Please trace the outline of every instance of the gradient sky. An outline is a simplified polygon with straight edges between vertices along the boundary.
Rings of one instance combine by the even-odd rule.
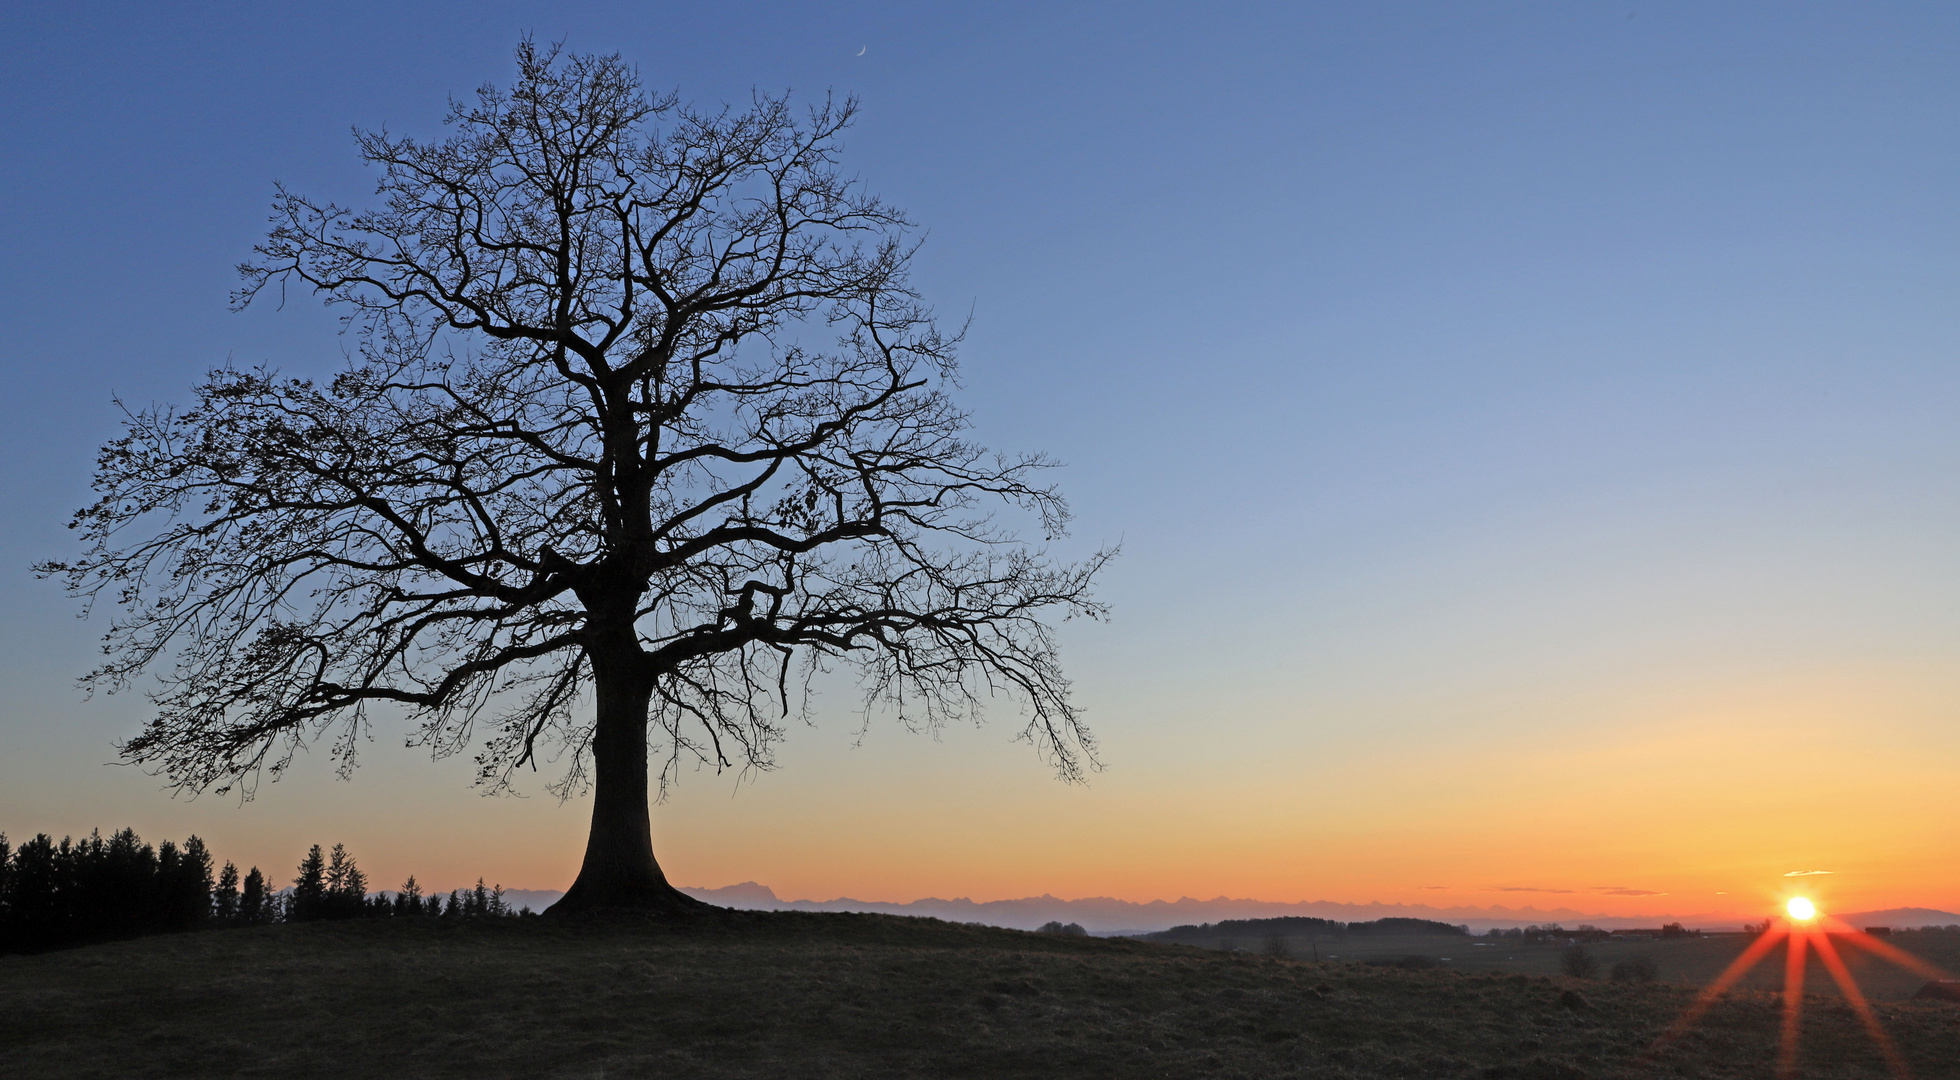
[[[1216,896],[1578,908],[1612,914],[1759,910],[1806,868],[1829,907],[1960,906],[1960,10],[1951,4],[1489,3],[1341,5],[387,4],[10,4],[0,8],[0,456],[0,827],[15,837],[132,825],[151,840],[199,832],[220,855],[288,875],[307,843],[346,841],[376,881],[564,887],[582,852],[586,803],[476,795],[467,762],[431,763],[383,729],[352,782],[336,781],[322,752],[252,802],[171,796],[155,778],[111,762],[143,716],[140,699],[83,700],[73,687],[103,628],[25,567],[75,550],[63,526],[125,401],[174,400],[226,358],[324,375],[350,344],[310,298],[229,313],[233,271],[263,229],[273,181],[344,202],[368,197],[350,125],[435,135],[447,96],[508,79],[521,33],[632,59],[650,84],[701,102],[744,102],[752,88],[861,97],[847,165],[927,227],[919,284],[954,321],[972,310],[964,396],[989,443],[1056,454],[1079,520],[1069,551],[1123,542],[1103,589],[1115,620],[1065,628],[1066,659],[1109,765],[1084,788],[1059,785],[1001,722],[930,739],[875,725],[855,748],[851,696],[836,692],[767,776],[690,774],[655,816],[656,852],[677,884],[766,883],[786,897]]]

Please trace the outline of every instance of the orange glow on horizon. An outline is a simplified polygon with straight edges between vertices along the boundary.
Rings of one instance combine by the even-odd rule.
[[[1299,739],[1310,718],[1288,699],[1251,701],[1244,715],[1277,717],[1255,733],[1272,748],[1257,755],[1147,735],[1109,720],[1112,767],[1084,786],[1058,784],[997,727],[948,729],[938,743],[879,726],[857,747],[837,725],[803,730],[783,750],[780,769],[733,784],[690,773],[654,811],[655,851],[670,881],[703,888],[757,881],[785,899],[889,901],[967,897],[979,902],[1041,896],[1175,902],[1181,897],[1431,906],[1444,921],[1592,922],[1601,917],[1721,929],[1783,912],[1797,893],[1832,915],[1899,908],[1960,911],[1960,861],[1952,860],[1950,763],[1960,750],[1960,728],[1924,726],[1951,714],[1949,699],[1906,671],[1885,667],[1856,673],[1777,672],[1774,682],[1724,679],[1609,697],[1550,698],[1544,709],[1600,717],[1584,737],[1551,739],[1492,729],[1515,701],[1471,698],[1450,705],[1461,725],[1388,745]],[[316,754],[244,807],[216,798],[167,800],[123,777],[112,790],[65,779],[101,766],[93,750],[25,771],[8,755],[0,782],[0,827],[15,837],[130,826],[150,841],[199,834],[220,859],[288,881],[309,844],[345,842],[376,887],[395,889],[409,876],[443,892],[485,879],[515,889],[564,889],[576,874],[589,829],[590,799],[482,798],[467,754],[437,762],[378,742],[346,783]],[[1393,723],[1395,710],[1329,700],[1314,707],[1362,726]],[[1840,729],[1839,717],[1889,715],[1878,728]],[[1791,828],[1791,791],[1802,791],[1804,827]],[[1797,867],[1834,869],[1831,877],[1784,878]]]

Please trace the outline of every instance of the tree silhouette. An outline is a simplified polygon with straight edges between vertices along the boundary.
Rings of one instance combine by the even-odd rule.
[[[243,925],[260,925],[273,921],[273,899],[266,886],[265,878],[259,868],[253,866],[245,877],[241,890],[239,920]]]
[[[342,843],[336,843],[330,854],[324,877],[325,890],[322,900],[322,912],[325,917],[340,918],[355,917],[366,913],[366,879],[355,860]]]
[[[201,839],[192,835],[181,847],[168,840],[152,848],[126,827],[105,839],[98,829],[79,842],[65,836],[59,843],[41,833],[14,851],[0,833],[0,953],[41,950],[146,934],[200,929],[212,923],[211,859]]]
[[[1048,539],[1065,531],[1068,508],[1039,478],[1045,457],[995,455],[967,439],[968,418],[950,400],[959,335],[943,333],[908,281],[910,222],[837,169],[838,141],[856,106],[827,102],[798,116],[785,99],[758,97],[747,110],[699,111],[648,93],[620,58],[519,46],[517,83],[453,103],[442,141],[360,132],[360,155],[380,172],[381,206],[359,212],[278,189],[272,225],[236,302],[298,283],[344,309],[359,351],[327,384],[232,368],[211,372],[188,409],[139,409],[98,459],[97,502],[76,515],[86,554],[38,567],[90,601],[105,595],[123,607],[91,683],[118,690],[151,665],[167,667],[154,716],[123,752],[186,788],[252,791],[312,739],[327,739],[346,770],[377,706],[404,709],[417,741],[442,755],[475,745],[481,780],[494,788],[553,752],[567,765],[559,793],[594,792],[586,858],[559,910],[621,906],[678,912],[697,905],[667,884],[650,846],[650,756],[661,756],[660,790],[685,762],[768,769],[797,696],[806,719],[812,677],[840,661],[860,674],[866,714],[887,709],[911,729],[933,729],[1003,696],[1027,711],[1022,735],[1068,780],[1096,762],[1053,649],[1052,620],[1101,613],[1089,590],[1107,550],[1079,564],[1057,564],[992,515],[1003,507],[1025,512]]]
[[[12,948],[27,949],[43,948],[59,940],[65,922],[59,893],[66,877],[57,846],[47,834],[39,834],[19,845],[14,854],[14,870],[10,877],[11,898]]]
[[[156,929],[163,920],[158,916],[159,850],[143,842],[130,828],[123,828],[104,840],[98,830],[85,840],[71,846],[66,837],[58,849],[57,863],[66,863],[66,872],[59,874],[57,888],[66,894],[62,903],[64,920],[70,924],[69,935],[129,936]],[[177,860],[176,845],[165,842],[165,852],[174,871]]]
[[[315,843],[298,866],[299,872],[293,883],[293,888],[287,899],[287,918],[291,921],[308,921],[323,917],[327,899],[326,860],[322,848]]]
[[[397,914],[418,915],[423,913],[421,887],[414,876],[410,875],[405,881],[396,895],[395,909]]]
[[[159,869],[157,883],[157,914],[164,926],[171,929],[195,928],[208,922],[211,917],[213,897],[212,860],[202,839],[192,834],[179,851],[168,840],[159,845]]]
[[[227,860],[217,880],[213,895],[213,919],[223,927],[240,924],[240,875],[234,863]]]

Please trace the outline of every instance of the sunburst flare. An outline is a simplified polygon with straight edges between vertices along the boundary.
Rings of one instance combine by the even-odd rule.
[[[1645,1056],[1649,1061],[1693,1027],[1722,995],[1780,945],[1786,948],[1779,1043],[1775,1074],[1778,1080],[1792,1080],[1799,1076],[1804,984],[1808,953],[1813,949],[1859,1022],[1875,1044],[1890,1073],[1900,1080],[1911,1080],[1910,1070],[1859,987],[1832,939],[1836,937],[1883,960],[1931,979],[1951,978],[1939,967],[1818,911],[1809,898],[1793,897],[1784,906],[1789,920],[1782,926],[1766,926],[1763,933],[1696,996],[1680,1017],[1657,1038]]]

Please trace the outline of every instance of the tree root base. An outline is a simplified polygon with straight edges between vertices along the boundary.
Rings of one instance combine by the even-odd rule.
[[[724,909],[693,898],[666,884],[634,887],[588,887],[576,882],[571,890],[542,913],[545,917],[558,918],[570,916],[624,915],[648,917],[687,918],[713,914]]]

